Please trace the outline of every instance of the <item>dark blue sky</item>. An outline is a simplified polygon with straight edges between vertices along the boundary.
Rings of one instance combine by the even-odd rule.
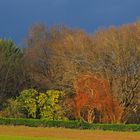
[[[18,43],[21,43],[25,37],[29,28],[32,24],[39,23],[44,23],[50,26],[54,24],[64,24],[67,26],[77,28],[81,28],[88,32],[92,33],[93,32],[101,27],[107,27],[110,25],[119,25],[133,22],[139,19],[140,15],[140,0],[0,0],[0,37],[5,38],[3,37],[10,38],[11,38]]]

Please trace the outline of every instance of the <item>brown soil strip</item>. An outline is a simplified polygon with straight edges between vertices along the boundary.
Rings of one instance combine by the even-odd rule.
[[[52,137],[63,138],[67,138],[75,140],[140,140],[140,132],[116,132],[102,131],[84,130],[76,130],[60,128],[34,128],[22,126],[0,126],[0,135],[5,135],[20,136],[24,136],[41,137]]]

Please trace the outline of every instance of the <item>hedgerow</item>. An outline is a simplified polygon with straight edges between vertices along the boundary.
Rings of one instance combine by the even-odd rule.
[[[16,126],[21,125],[32,127],[58,127],[74,129],[84,129],[97,130],[101,130],[118,131],[140,131],[140,124],[93,124],[95,123],[90,124],[85,122],[79,121],[72,121],[64,120],[66,121],[60,120],[55,121],[43,119],[30,119],[14,118],[0,118],[0,125],[12,125]]]

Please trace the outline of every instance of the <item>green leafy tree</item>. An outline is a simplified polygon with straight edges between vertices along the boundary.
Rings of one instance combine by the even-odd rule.
[[[0,106],[8,99],[12,97],[16,97],[20,90],[23,85],[24,80],[23,75],[23,70],[24,70],[22,66],[23,62],[23,55],[21,49],[20,49],[14,44],[12,40],[4,40],[0,39]]]
[[[17,99],[17,101],[19,104],[20,111],[26,115],[26,117],[31,118],[29,117],[33,118],[37,118],[37,112],[36,114],[37,110],[37,99],[39,94],[36,90],[32,89],[28,89],[30,90],[23,90],[20,95]]]
[[[56,120],[63,119],[64,117],[64,112],[62,106],[62,98],[64,95],[65,94],[61,91],[53,90],[49,90],[45,93],[41,93],[37,91],[34,89],[30,89],[22,91],[20,95],[17,99],[18,105],[19,103],[20,112],[21,112],[27,116],[25,117],[32,118],[45,118],[51,120]]]
[[[64,117],[64,112],[62,106],[62,100],[63,102],[62,97],[64,96],[64,92],[56,90],[49,90],[45,93],[47,94],[41,94],[39,97],[39,101],[41,117],[46,118],[52,120],[56,120],[63,119]],[[47,100],[46,102],[44,101]]]

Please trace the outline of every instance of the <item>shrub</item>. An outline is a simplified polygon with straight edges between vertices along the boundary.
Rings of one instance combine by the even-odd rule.
[[[33,127],[60,127],[64,128],[79,129],[83,129],[98,130],[102,130],[119,131],[140,131],[140,124],[127,124],[129,125],[121,124],[92,124],[94,123],[90,124],[85,122],[79,121],[70,121],[66,120],[66,121],[59,120],[55,120],[39,119],[26,119],[16,118],[18,119],[14,118],[0,118],[0,125],[23,125]]]
[[[60,120],[64,118],[64,112],[62,106],[62,98],[64,94],[62,91],[53,90],[49,90],[45,93],[47,94],[44,94],[40,95],[39,100],[39,104],[40,108],[41,118],[46,118],[50,120]],[[46,99],[46,103],[45,101],[44,99]]]
[[[3,110],[0,112],[0,116],[2,117],[6,117],[10,118],[11,117],[18,118],[22,117],[21,118],[25,116],[21,113],[20,113],[19,109],[19,105],[17,101],[18,100],[10,99],[6,102],[6,103],[4,107],[3,106]]]
[[[21,112],[27,116],[28,118],[32,117],[30,118],[37,118],[37,113],[36,115],[37,111],[37,98],[39,93],[35,90],[34,89],[30,89],[28,90],[23,90],[20,95],[21,96],[17,97],[17,101],[19,105],[20,111]]]
[[[27,118],[45,118],[51,120],[56,120],[63,119],[64,117],[64,112],[62,108],[62,96],[65,94],[61,91],[53,90],[49,90],[45,93],[41,93],[33,89],[28,89],[30,90],[26,90],[22,91],[20,95],[17,99],[18,105],[19,103],[20,112],[26,115]]]

